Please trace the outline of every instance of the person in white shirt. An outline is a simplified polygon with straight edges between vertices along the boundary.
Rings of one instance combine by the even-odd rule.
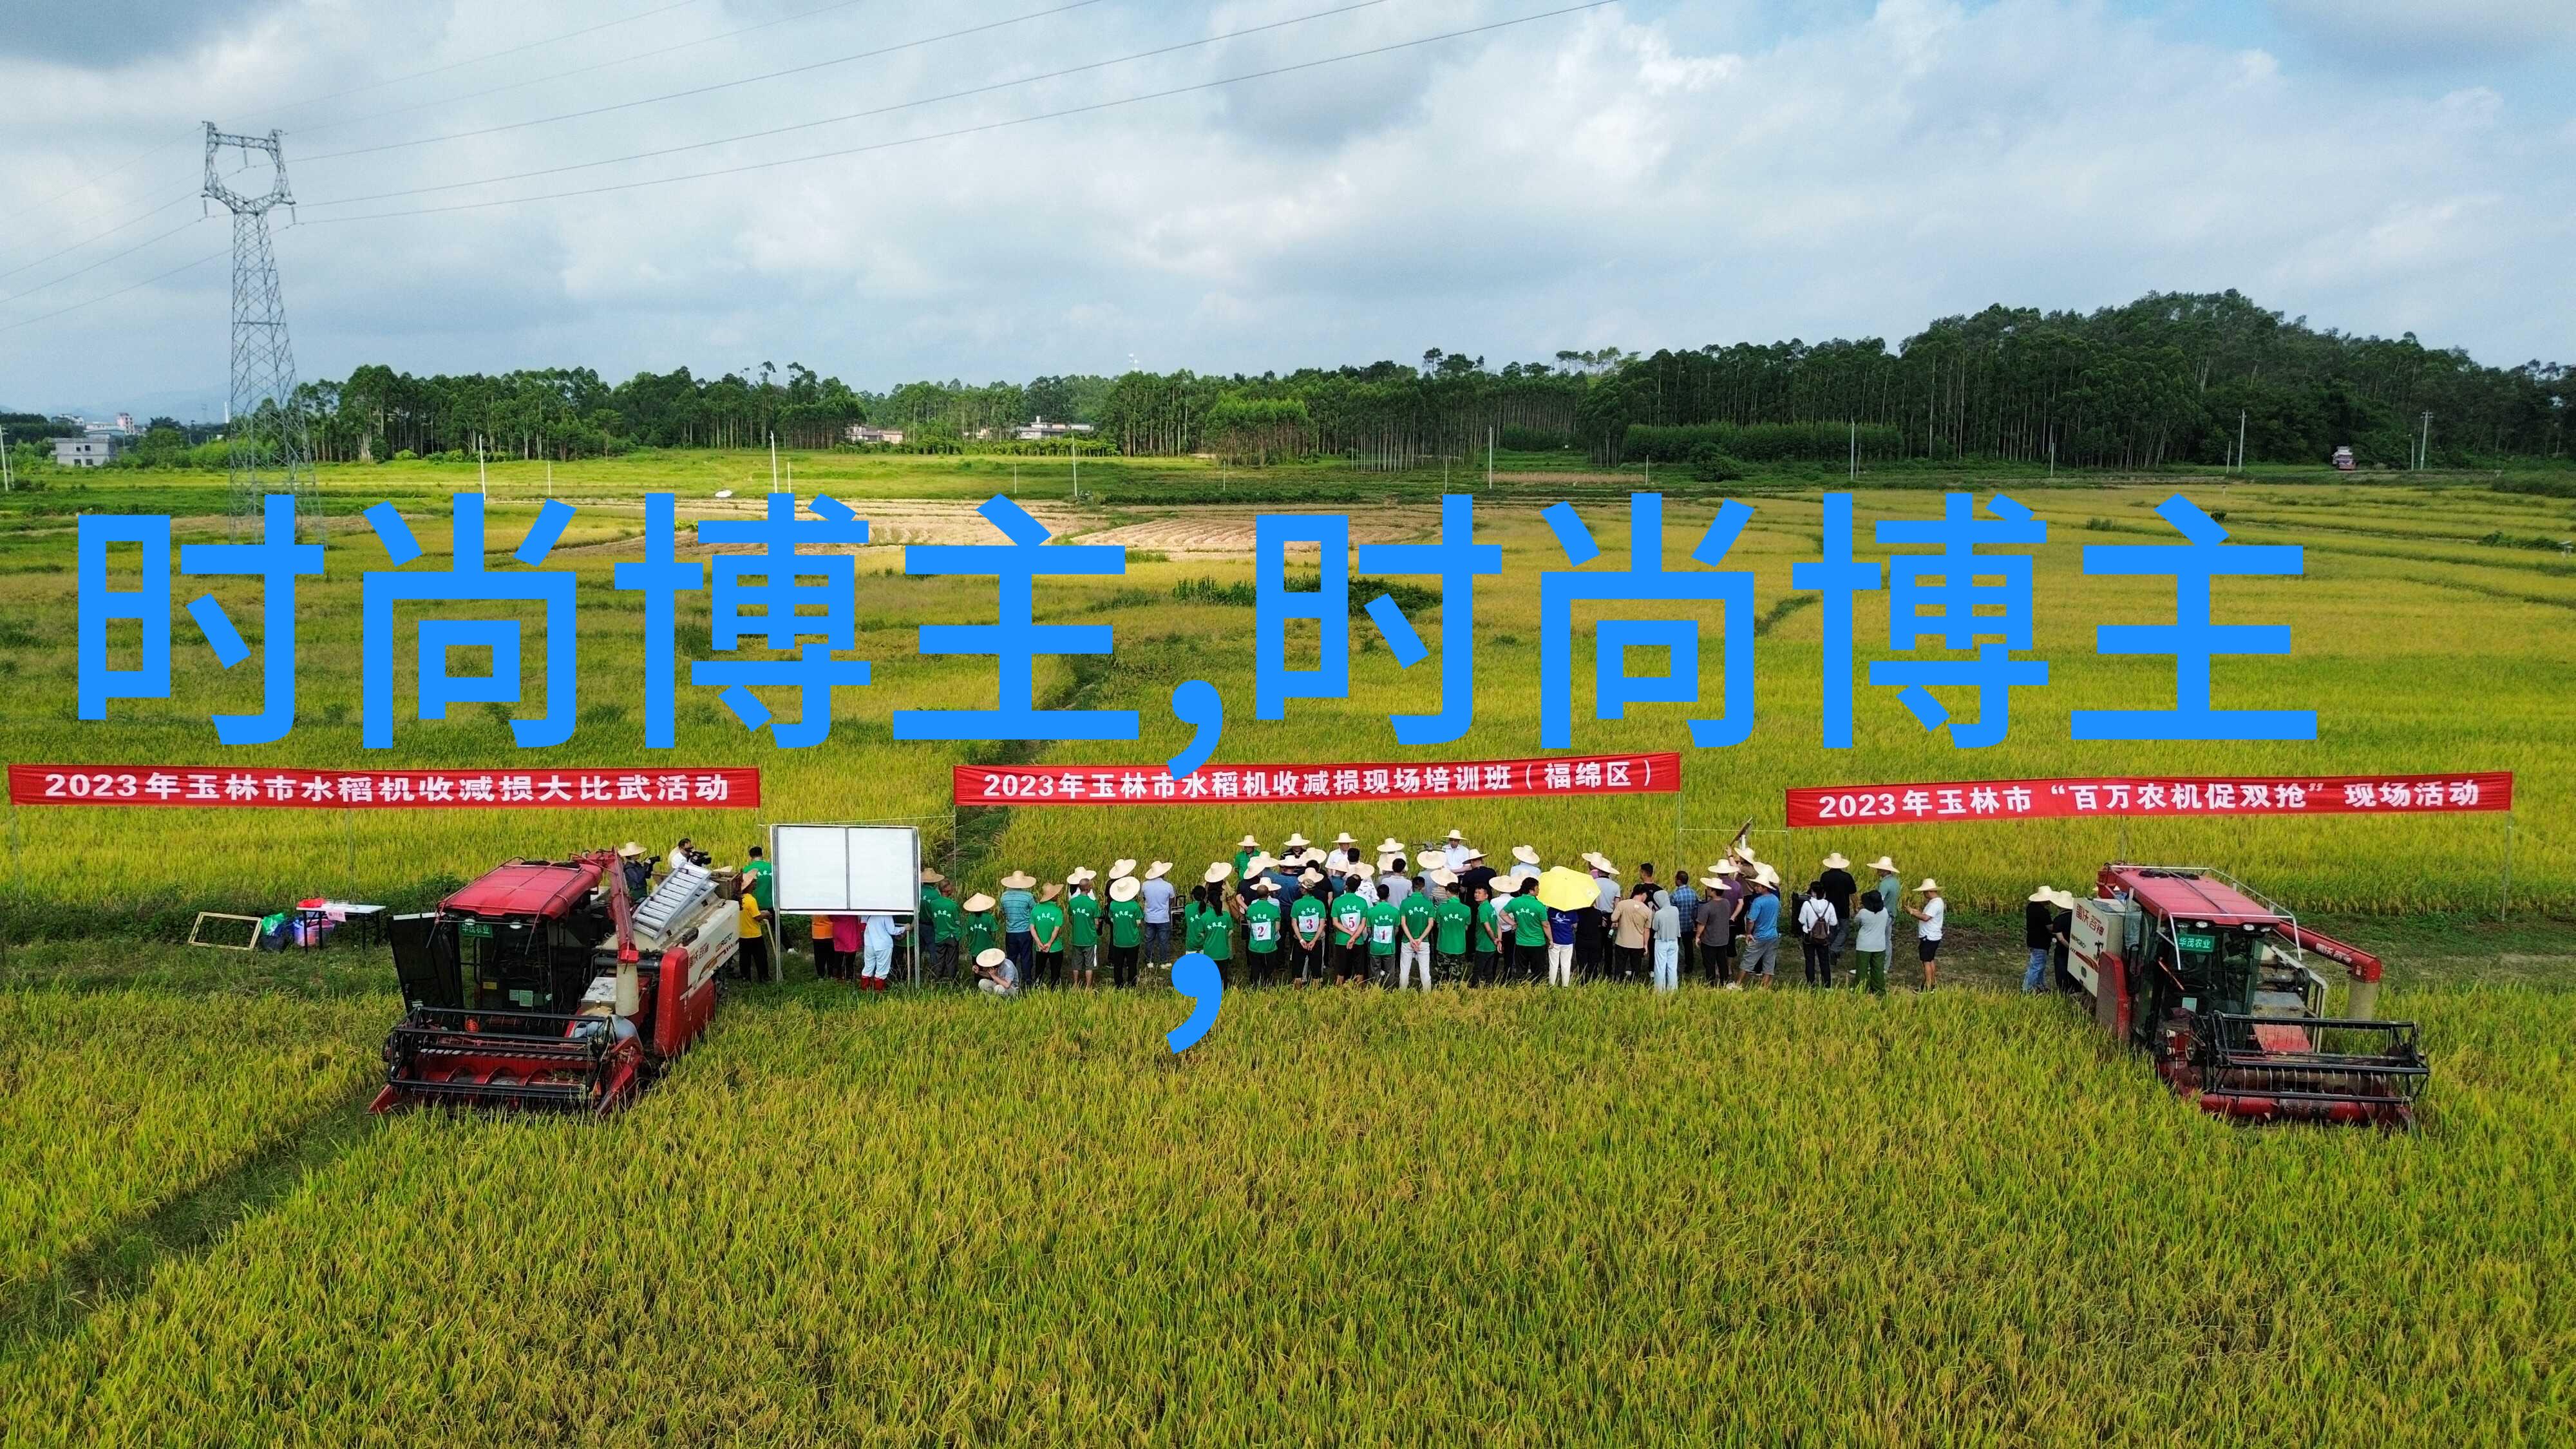
[[[1886,991],[1886,970],[1890,948],[1891,921],[1882,898],[1877,891],[1862,891],[1856,897],[1852,924],[1855,956],[1855,986],[1884,997]]]
[[[1382,893],[1382,899],[1400,906],[1412,892],[1413,884],[1410,876],[1404,873],[1405,860],[1399,855],[1388,855],[1379,860],[1380,873],[1376,882]]]
[[[693,863],[690,857],[691,839],[687,837],[681,837],[666,857],[666,871],[675,873],[682,867]]]
[[[865,963],[860,978],[862,989],[882,991],[887,990],[895,939],[906,933],[907,928],[897,924],[890,914],[870,914],[863,917],[863,951]]]
[[[1445,868],[1454,873],[1463,870],[1468,862],[1470,847],[1461,831],[1453,829],[1448,833],[1444,853]]]
[[[1804,901],[1800,904],[1797,918],[1804,963],[1804,978],[1810,986],[1829,987],[1833,984],[1837,953],[1833,949],[1833,940],[1840,923],[1839,916],[1821,880],[1811,884]]]
[[[1926,991],[1933,989],[1935,978],[1935,962],[1942,939],[1946,908],[1937,880],[1926,877],[1916,889],[1927,898],[1923,906],[1905,908],[1917,921],[1918,952],[1923,971],[1923,986]]]

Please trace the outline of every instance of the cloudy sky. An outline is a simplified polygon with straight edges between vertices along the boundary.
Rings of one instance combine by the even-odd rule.
[[[1500,362],[1576,349],[1910,333],[1934,316],[2003,303],[2089,309],[2155,289],[2237,289],[2317,324],[2464,346],[2485,362],[2576,358],[2567,264],[2576,214],[2576,7],[2565,0],[1994,0],[1626,0],[1558,14],[1576,0],[947,0],[17,0],[0,89],[0,408],[220,412],[226,364],[230,231],[221,214],[200,220],[201,124],[284,133],[297,209],[275,241],[302,374],[336,377],[367,361],[425,373],[555,364],[716,371],[799,360],[861,386],[1149,367],[1255,371],[1459,350]]]

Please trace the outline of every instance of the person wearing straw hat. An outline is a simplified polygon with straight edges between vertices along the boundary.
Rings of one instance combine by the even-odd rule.
[[[1521,890],[1520,882],[1537,878],[1540,873],[1540,857],[1535,848],[1524,844],[1514,846],[1510,852],[1514,863],[1506,873],[1513,881],[1508,890],[1516,896]]]
[[[920,874],[921,894],[919,920],[923,928],[922,940],[930,946],[931,976],[935,982],[946,983],[955,981],[959,964],[958,945],[960,918],[958,903],[944,891],[945,877],[935,870],[925,868]]]
[[[1243,922],[1246,957],[1247,984],[1261,986],[1268,984],[1281,950],[1283,911],[1277,900],[1278,886],[1266,873],[1252,883],[1253,894],[1244,911]]]
[[[1930,991],[1935,985],[1936,960],[1944,932],[1946,906],[1940,886],[1934,878],[1926,877],[1915,890],[1926,897],[1923,907],[1906,906],[1906,910],[1917,922],[1918,956],[1923,970],[1923,990]]]
[[[1609,973],[1612,917],[1622,893],[1617,870],[1607,857],[1597,852],[1585,852],[1581,858],[1590,870],[1596,897],[1594,907],[1576,917],[1575,965],[1583,981],[1603,980]]]
[[[1414,972],[1418,967],[1424,992],[1431,989],[1433,937],[1437,909],[1427,888],[1409,893],[1399,904],[1399,940],[1396,989],[1406,990]],[[1437,859],[1437,853],[1425,852],[1426,856]]]
[[[1247,833],[1240,841],[1232,861],[1232,875],[1239,881],[1248,882],[1254,872],[1249,868],[1252,860],[1264,853],[1255,835]]]
[[[971,894],[961,903],[960,950],[966,960],[974,961],[988,948],[998,949],[1001,945],[999,923],[994,913],[997,904],[991,895],[980,892]]]
[[[1873,888],[1880,897],[1884,911],[1892,918],[1902,909],[1903,890],[1897,868],[1890,857],[1883,855],[1869,865],[1875,876]]]
[[[1138,959],[1144,936],[1141,882],[1131,875],[1122,874],[1111,880],[1104,912],[1108,925],[1110,966],[1113,987],[1132,988],[1136,983]]]
[[[1769,865],[1755,861],[1742,925],[1743,947],[1740,969],[1740,978],[1768,988],[1774,985],[1779,945],[1779,916],[1778,875]]]
[[[1006,997],[1018,994],[1019,987],[1014,968],[1005,951],[998,948],[985,948],[974,957],[975,973],[979,990],[987,994]]]
[[[1515,893],[1503,904],[1511,917],[1514,952],[1517,962],[1514,975],[1522,982],[1536,984],[1546,972],[1548,952],[1548,907],[1538,898],[1536,877],[1507,877],[1501,882]]]
[[[2053,945],[2052,952],[2054,974],[2052,984],[2057,991],[2070,992],[2076,988],[2068,968],[2075,897],[2070,891],[2058,890],[2053,892],[2052,903],[2055,908],[2052,924]]]
[[[1031,919],[1036,900],[1032,892],[1037,880],[1024,870],[1015,869],[1001,879],[998,904],[1003,934],[1003,947],[1017,970],[1018,984],[1025,990],[1035,986],[1035,943]]]
[[[639,842],[631,839],[618,850],[623,875],[630,903],[639,903],[650,894],[652,864],[648,854]]]
[[[1833,905],[1839,923],[1830,944],[1831,951],[1838,958],[1842,952],[1849,949],[1853,900],[1858,892],[1858,883],[1850,870],[1850,861],[1836,850],[1827,854],[1821,862],[1822,870],[1817,879],[1824,889],[1824,898]]]
[[[2048,988],[2047,976],[2055,943],[2056,891],[2043,883],[2025,899],[2025,935],[2026,965],[2021,985],[2024,994],[2033,994]]]
[[[1686,979],[1696,971],[1698,912],[1701,898],[1689,868],[1677,864],[1672,885],[1668,889],[1679,926],[1676,948],[1676,979]]]
[[[1091,886],[1096,874],[1087,867],[1078,867],[1067,876],[1068,895],[1064,903],[1070,938],[1071,973],[1077,986],[1087,990],[1094,986],[1099,950],[1098,928],[1102,902]]]
[[[1221,980],[1236,984],[1230,969],[1241,924],[1223,881],[1231,872],[1231,866],[1223,861],[1209,866],[1209,880],[1204,888],[1207,892],[1208,906],[1201,920],[1199,949],[1216,965]]]
[[[1361,893],[1356,878],[1345,878],[1344,890],[1332,900],[1331,909],[1335,984],[1365,983],[1368,965],[1367,918],[1370,902]]]
[[[1167,968],[1172,960],[1172,923],[1176,890],[1167,877],[1173,862],[1156,860],[1149,863],[1141,882],[1141,900],[1143,904],[1145,936],[1144,957],[1146,963]]]
[[[1043,885],[1031,911],[1035,969],[1029,984],[1053,990],[1062,988],[1065,949],[1069,942],[1066,913],[1062,904],[1063,886],[1050,880]]]
[[[1457,870],[1461,891],[1472,897],[1479,891],[1484,891],[1489,901],[1493,895],[1493,883],[1497,873],[1487,861],[1486,854],[1480,849],[1470,846],[1465,853],[1465,864]]]
[[[1325,950],[1329,907],[1325,891],[1325,876],[1311,864],[1299,878],[1300,892],[1286,909],[1295,985],[1300,988],[1323,984],[1325,973]]]
[[[1442,853],[1444,867],[1454,873],[1463,870],[1469,860],[1470,848],[1462,832],[1453,827],[1447,833]]]
[[[1356,840],[1345,830],[1337,835],[1333,848],[1326,856],[1323,868],[1331,888],[1337,896],[1348,889],[1351,878],[1359,868],[1360,857]]]
[[[1131,858],[1119,858],[1114,861],[1108,873],[1110,880],[1134,876],[1138,862]]]
[[[1874,889],[1856,894],[1852,935],[1855,963],[1855,986],[1877,996],[1886,996],[1888,963],[1892,922],[1884,901]]]
[[[1706,985],[1738,989],[1735,970],[1736,934],[1746,895],[1736,862],[1730,855],[1712,865],[1702,883],[1705,889],[1693,928]]]

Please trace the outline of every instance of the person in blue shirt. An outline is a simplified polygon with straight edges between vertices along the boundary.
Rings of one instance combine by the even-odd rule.
[[[1547,950],[1549,985],[1572,985],[1578,932],[1582,929],[1584,916],[1592,913],[1592,908],[1587,905],[1572,912],[1548,907],[1547,916],[1549,939]]]
[[[1688,869],[1676,869],[1674,884],[1669,892],[1671,902],[1683,926],[1677,947],[1677,969],[1680,976],[1686,978],[1692,973],[1694,958],[1694,940],[1700,896],[1691,883],[1692,878]]]
[[[1764,987],[1773,986],[1779,942],[1779,877],[1769,865],[1755,866],[1754,893],[1747,903],[1745,917],[1745,943],[1739,979],[1757,978]]]
[[[1004,932],[1004,947],[1009,961],[1014,968],[1015,985],[1026,987],[1031,981],[1035,958],[1035,939],[1031,925],[1035,899],[1031,892],[1037,880],[1024,871],[1015,871],[1001,879],[1002,890],[998,901]]]

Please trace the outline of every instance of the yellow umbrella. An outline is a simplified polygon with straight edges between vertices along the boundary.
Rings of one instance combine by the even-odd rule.
[[[1598,906],[1599,888],[1594,878],[1587,874],[1561,866],[1551,868],[1538,877],[1537,894],[1543,905],[1555,910],[1571,910]]]

